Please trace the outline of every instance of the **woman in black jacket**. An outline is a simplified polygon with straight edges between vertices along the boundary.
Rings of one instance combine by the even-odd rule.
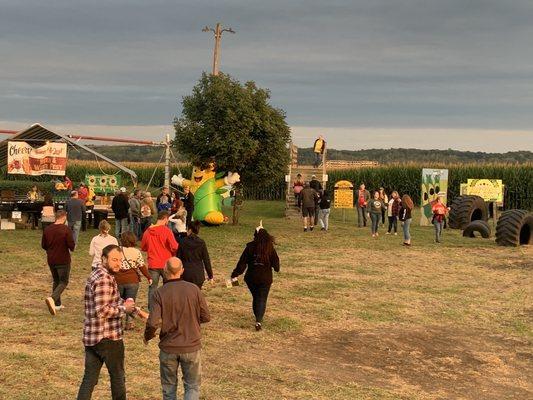
[[[274,248],[274,238],[260,225],[254,233],[254,240],[248,243],[231,275],[233,281],[246,270],[244,279],[252,295],[253,299],[252,306],[256,321],[255,328],[258,331],[262,329],[262,323],[266,308],[267,300],[270,288],[273,281],[272,268],[278,273],[280,269],[279,258]]]
[[[414,207],[414,204],[412,200],[409,195],[405,194],[402,198],[401,203],[401,207],[399,211],[399,219],[402,223],[403,230],[404,236],[404,240],[403,244],[406,246],[411,246],[411,242],[410,227],[412,219],[412,211]]]
[[[184,269],[182,277],[183,280],[196,284],[201,289],[205,279],[204,268],[206,272],[209,280],[213,280],[213,274],[210,259],[205,241],[198,236],[200,225],[200,221],[194,221],[190,226],[187,233],[187,237],[183,238],[181,243],[178,248],[177,257],[182,261]]]

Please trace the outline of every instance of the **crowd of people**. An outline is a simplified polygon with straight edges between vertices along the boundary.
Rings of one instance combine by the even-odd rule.
[[[135,317],[145,320],[144,340],[147,345],[159,329],[160,377],[164,399],[176,399],[178,367],[182,370],[185,399],[198,399],[201,379],[201,335],[200,324],[210,321],[210,313],[202,290],[205,280],[212,282],[214,275],[206,243],[199,235],[201,224],[186,216],[192,214],[193,198],[188,190],[181,199],[176,195],[172,196],[166,187],[154,201],[148,192],[134,191],[130,197],[125,190],[120,190],[113,200],[112,207],[115,214],[115,237],[111,233],[111,226],[107,220],[100,221],[97,234],[91,240],[88,251],[91,257],[91,271],[85,285],[83,341],[85,352],[84,372],[77,399],[90,399],[104,363],[109,373],[113,399],[126,399],[123,331],[133,329]],[[52,294],[44,300],[51,315],[56,315],[66,309],[60,298],[70,280],[71,252],[76,250],[85,205],[77,190],[72,192],[66,209],[55,212],[55,222],[44,229],[41,244],[46,253],[53,281]],[[252,310],[255,317],[255,330],[261,330],[269,292],[273,279],[272,270],[280,272],[279,258],[274,247],[274,239],[261,225],[255,229],[253,240],[247,244],[229,279],[235,282],[242,273],[252,297]],[[140,284],[144,278],[148,284],[148,313],[139,307],[137,299]]]

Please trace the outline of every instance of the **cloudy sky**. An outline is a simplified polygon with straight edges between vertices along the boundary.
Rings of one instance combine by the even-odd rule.
[[[211,69],[212,36],[200,30],[219,21],[238,32],[223,35],[221,69],[242,81],[253,80],[272,91],[272,104],[285,110],[296,144],[307,145],[319,132],[325,135],[331,147],[346,149],[381,147],[449,148],[490,151],[533,150],[533,0],[280,0],[258,1],[244,0],[192,1],[148,0],[0,0],[0,129],[18,129],[36,121],[62,131],[160,140],[165,132],[172,132],[171,122],[180,112],[181,97],[188,94],[202,73]]]

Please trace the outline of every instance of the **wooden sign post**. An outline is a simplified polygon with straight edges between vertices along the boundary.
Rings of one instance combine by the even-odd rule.
[[[343,224],[346,220],[346,209],[352,209],[354,196],[353,189],[353,185],[350,181],[343,180],[335,183],[334,188],[334,208],[338,208],[343,209]]]

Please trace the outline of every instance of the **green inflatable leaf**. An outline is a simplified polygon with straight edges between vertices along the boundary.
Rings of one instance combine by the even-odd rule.
[[[225,173],[226,172],[217,172],[215,176],[215,178],[216,180],[221,178],[224,177]]]

